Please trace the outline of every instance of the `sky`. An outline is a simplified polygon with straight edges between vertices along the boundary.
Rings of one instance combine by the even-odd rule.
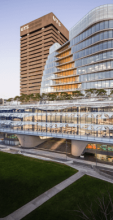
[[[84,16],[91,10],[94,8],[104,4],[112,4],[113,0],[107,1],[109,0],[0,0],[0,98],[6,98],[15,97],[16,95],[20,95],[20,26],[21,26],[51,12],[53,12],[57,17],[64,25],[68,30],[80,20]]]

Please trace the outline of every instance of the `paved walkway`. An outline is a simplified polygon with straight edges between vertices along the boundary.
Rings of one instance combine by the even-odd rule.
[[[73,183],[84,175],[84,173],[80,172],[79,172],[75,174],[69,178],[60,183],[54,187],[50,189],[36,198],[20,208],[11,214],[4,218],[0,218],[0,220],[19,220],[21,219],[40,206],[55,195]]]
[[[75,169],[79,170],[79,172],[81,172],[87,175],[97,178],[110,183],[113,183],[113,179],[111,178],[106,177],[102,175],[101,175],[91,168],[89,167],[84,167],[83,165],[83,167],[79,165],[71,164],[69,164],[67,165]]]
[[[73,161],[79,163],[88,165],[92,165],[95,166],[96,164],[96,162],[88,161],[80,159],[70,158],[72,157],[66,157],[66,155],[65,154],[48,151],[35,149],[25,149],[17,147],[13,147],[4,145],[0,145],[0,150],[10,153],[16,153],[14,154],[18,153],[17,154],[19,153],[23,155],[39,159],[41,159],[55,161],[57,160],[59,162],[64,162],[68,161],[69,163],[72,162],[73,164]],[[113,169],[113,165],[105,164],[101,163],[97,163],[97,166],[104,168]]]

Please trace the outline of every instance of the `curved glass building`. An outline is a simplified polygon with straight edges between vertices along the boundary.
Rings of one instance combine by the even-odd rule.
[[[113,3],[108,5],[104,5],[96,8],[91,11],[73,27],[69,30],[69,41],[62,46],[58,47],[58,49],[53,45],[48,57],[43,74],[40,94],[44,93],[65,92],[72,93],[73,91],[80,90],[84,91],[84,90],[92,88],[101,88],[105,89],[109,92],[113,87]]]

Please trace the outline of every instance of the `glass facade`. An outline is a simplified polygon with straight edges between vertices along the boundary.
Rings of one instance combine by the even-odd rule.
[[[103,40],[107,38],[112,38],[113,34],[112,30],[111,30],[113,27],[113,20],[105,20],[107,21],[98,22],[97,24],[93,25],[85,31],[70,41],[70,46],[74,46],[73,45],[77,44],[79,45],[76,47],[80,48],[81,47],[85,47],[94,43],[100,40]],[[79,42],[84,40],[84,43],[82,43],[78,44]],[[94,35],[93,37],[89,37],[92,35]],[[100,33],[96,33],[100,31],[101,31]],[[110,29],[109,31],[106,29]],[[87,40],[84,39],[88,38]]]
[[[69,34],[69,38],[70,40],[82,32],[88,27],[100,21],[113,19],[113,4],[109,4],[107,5],[103,5],[96,8],[92,10],[78,22],[75,26],[70,29]],[[99,29],[97,25],[97,30]],[[112,24],[111,25],[112,27]]]
[[[98,144],[94,143],[90,143],[86,146],[86,150],[85,148],[84,153],[86,153],[87,156],[90,155],[90,152],[93,156],[92,160],[94,160],[95,157],[98,161],[99,162],[108,162],[113,163],[113,145],[105,144]]]
[[[0,107],[0,132],[13,133],[19,133],[37,135],[58,137],[61,136],[65,138],[74,139],[95,140],[103,142],[105,140],[112,143],[113,139],[113,103],[109,104],[110,103],[99,103],[100,104],[94,103],[84,104],[85,105],[74,103],[75,104],[59,105],[61,104],[53,105],[44,105],[24,106],[8,107]],[[100,105],[97,108],[96,105]]]
[[[100,88],[107,89],[108,95],[113,87],[113,5],[105,5],[96,8],[90,12],[79,22],[70,30],[70,40],[66,43],[48,56],[43,74],[40,93],[44,93],[65,92],[72,93],[73,91],[80,90],[84,92],[84,90],[92,88]],[[71,72],[72,79],[70,76],[69,71]],[[51,47],[55,48],[55,44]]]
[[[100,62],[98,61],[108,60],[112,59],[112,51],[108,51],[106,52],[99,53],[96,55],[90,56],[79,60],[75,61],[75,67],[83,66],[88,64],[95,63]]]

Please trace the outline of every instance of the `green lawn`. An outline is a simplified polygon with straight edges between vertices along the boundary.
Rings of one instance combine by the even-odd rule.
[[[20,155],[14,155],[6,153],[0,152],[0,218],[6,216],[38,196],[54,186],[77,172],[76,170],[65,165],[52,162],[48,162],[40,160],[34,159]]]
[[[25,220],[73,220],[80,220],[80,218],[76,216],[75,212],[72,210],[74,210],[78,209],[78,205],[80,205],[85,212],[86,207],[85,204],[89,205],[96,200],[97,196],[101,196],[101,193],[106,193],[108,189],[111,194],[111,195],[113,199],[113,184],[94,178],[85,175],[74,183],[53,197],[41,206],[32,212],[27,216],[22,219]],[[97,209],[96,205],[94,208]]]

